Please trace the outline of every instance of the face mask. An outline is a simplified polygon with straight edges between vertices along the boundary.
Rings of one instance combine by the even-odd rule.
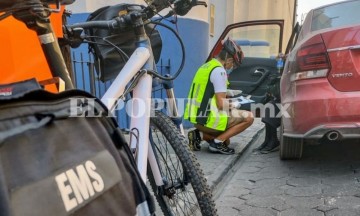
[[[233,71],[233,67],[229,69],[226,69],[226,72],[228,76],[232,71]]]

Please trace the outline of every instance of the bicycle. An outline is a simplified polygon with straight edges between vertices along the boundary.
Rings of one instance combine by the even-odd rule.
[[[207,215],[217,215],[215,205],[209,188],[195,156],[188,148],[187,141],[168,116],[161,112],[156,111],[155,116],[148,118],[145,114],[139,118],[131,118],[131,134],[130,145],[133,150],[139,172],[144,182],[148,181],[147,176],[156,198],[162,210],[165,215],[194,215],[198,214]],[[185,0],[174,1],[156,0],[147,2],[149,6],[140,8],[110,20],[85,22],[66,26],[67,32],[78,32],[79,28],[83,29],[96,28],[114,29],[118,30],[131,28],[136,35],[136,49],[101,100],[105,103],[109,110],[113,110],[119,97],[131,91],[133,98],[139,99],[144,104],[133,104],[133,111],[145,110],[145,113],[150,113],[151,103],[146,99],[151,98],[151,92],[153,76],[163,80],[172,80],[173,78],[165,77],[156,73],[153,55],[150,42],[144,30],[144,22],[148,20],[158,12],[174,3],[174,9],[178,6],[178,11],[185,14],[194,6],[203,3],[196,0],[189,1]],[[28,27],[36,32],[42,43],[42,47],[54,77],[59,77],[64,80],[67,89],[74,88],[67,71],[57,40],[53,37],[51,25],[48,17],[50,13],[58,11],[47,7],[47,3],[56,3],[58,10],[62,1],[51,1],[31,0],[26,3],[21,1],[14,4],[11,10],[0,16],[0,20],[11,15],[24,22]],[[173,111],[176,116],[176,104],[172,103]],[[173,95],[171,88],[167,95]],[[128,89],[124,87],[130,82]]]

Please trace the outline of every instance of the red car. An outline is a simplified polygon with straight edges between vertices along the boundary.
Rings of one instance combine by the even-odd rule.
[[[294,46],[287,56],[281,80],[281,98],[283,107],[288,111],[282,114],[282,126],[280,130],[280,159],[294,159],[301,158],[303,149],[303,142],[308,139],[325,139],[334,141],[349,138],[360,138],[360,12],[360,0],[351,0],[327,5],[311,10],[306,17]]]

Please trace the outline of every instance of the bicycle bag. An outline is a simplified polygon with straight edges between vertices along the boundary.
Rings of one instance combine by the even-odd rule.
[[[1,215],[28,216],[89,215],[150,215],[154,210],[152,199],[136,168],[135,162],[127,144],[113,117],[109,117],[108,111],[101,102],[88,93],[76,90],[72,90],[57,94],[52,94],[41,89],[39,85],[34,84],[35,80],[0,86],[0,141],[0,207]]]
[[[23,4],[23,5],[29,1],[27,0],[16,0],[18,1],[10,0],[1,0],[0,3],[0,10],[10,9],[12,7],[16,4]],[[60,4],[65,5],[71,4],[76,1],[74,0],[60,0]],[[58,2],[55,0],[42,0],[42,2],[50,4],[55,4]]]
[[[107,81],[115,78],[124,66],[126,62],[136,48],[135,43],[135,35],[132,28],[125,31],[112,31],[105,29],[90,29],[86,31],[88,35],[93,36],[89,39],[94,43],[89,43],[89,50],[94,55],[95,67],[101,81]],[[110,20],[122,14],[130,12],[129,11],[141,9],[139,5],[125,4],[119,4],[112,6],[107,6],[99,9],[89,15],[87,21],[93,21]],[[150,39],[154,56],[155,62],[159,61],[162,45],[162,41],[158,31],[153,24],[148,24],[144,27]],[[110,43],[115,44],[118,48],[113,47]],[[119,47],[124,53],[118,50]]]

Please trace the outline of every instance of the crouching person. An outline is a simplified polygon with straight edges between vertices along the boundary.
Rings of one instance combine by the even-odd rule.
[[[253,124],[254,117],[251,112],[237,109],[237,104],[230,103],[227,99],[227,87],[228,83],[227,74],[231,72],[234,67],[240,66],[243,56],[241,48],[230,39],[223,41],[223,48],[217,56],[200,67],[196,73],[190,88],[188,99],[189,99],[185,109],[184,118],[193,123],[196,129],[189,132],[188,135],[190,148],[194,150],[200,150],[200,144],[203,139],[209,143],[209,150],[215,153],[234,154],[235,150],[229,147],[230,142],[230,138],[240,133]]]

